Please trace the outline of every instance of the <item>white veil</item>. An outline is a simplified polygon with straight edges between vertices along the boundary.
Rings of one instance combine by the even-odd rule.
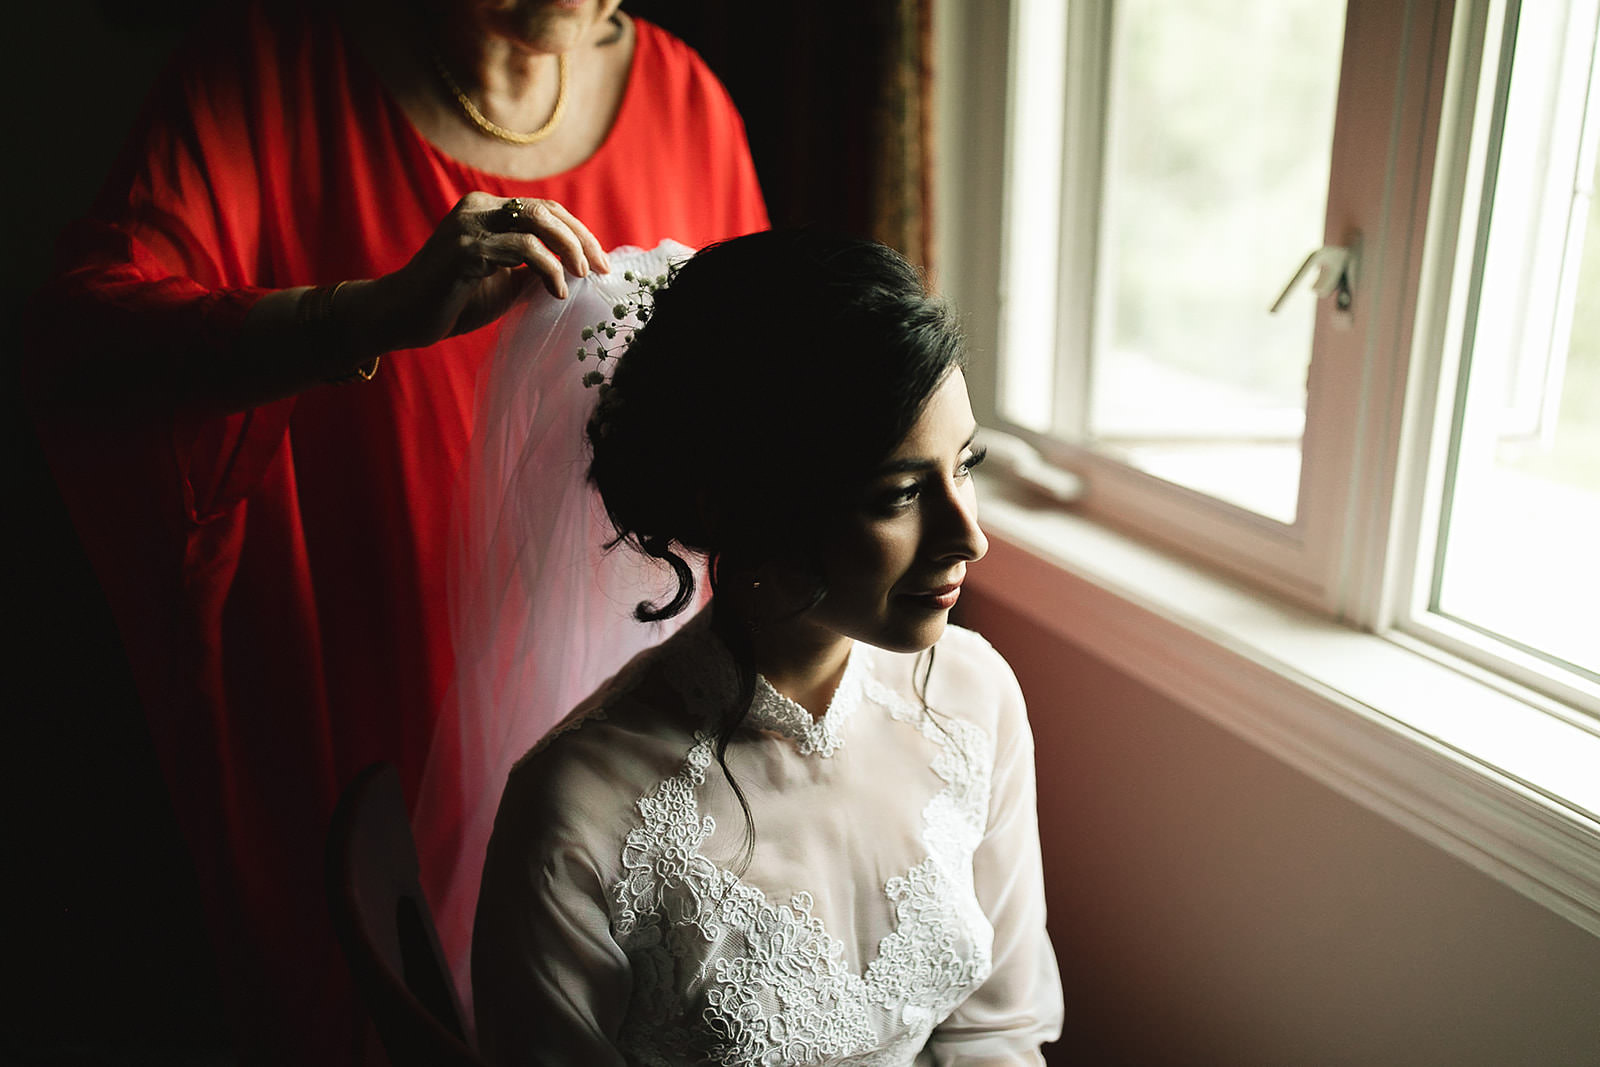
[[[631,614],[641,600],[657,602],[677,587],[668,568],[625,548],[604,550],[614,535],[586,475],[588,459],[584,427],[597,395],[581,381],[597,364],[576,359],[584,328],[615,318],[614,309],[638,290],[623,272],[655,278],[693,250],[669,240],[649,251],[625,246],[609,253],[612,273],[569,279],[569,297],[560,301],[539,290],[503,325],[498,347],[480,380],[476,426],[458,487],[450,565],[451,624],[457,675],[431,743],[414,817],[424,883],[459,990],[470,1000],[470,938],[483,860],[502,789],[511,766],[574,707],[635,654],[665,638],[688,613],[664,624],[643,624]],[[626,339],[625,330],[604,343],[613,350]]]

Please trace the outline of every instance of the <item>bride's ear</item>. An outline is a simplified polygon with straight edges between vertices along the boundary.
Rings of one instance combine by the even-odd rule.
[[[788,561],[770,560],[758,563],[721,556],[717,562],[716,596],[733,618],[738,618],[753,630],[794,619],[813,608],[821,599],[825,588],[819,569],[813,565]]]
[[[826,583],[820,567],[814,561],[783,560],[770,562],[760,570],[759,576],[762,582],[763,604],[772,618],[785,619],[798,617],[816,606],[826,593]]]
[[[700,528],[709,535],[708,540],[715,544],[720,544],[722,529],[720,512],[712,503],[707,492],[703,487],[694,491],[694,514]]]

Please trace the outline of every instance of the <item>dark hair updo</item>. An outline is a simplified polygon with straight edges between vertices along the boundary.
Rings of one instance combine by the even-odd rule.
[[[650,320],[636,333],[588,423],[592,478],[619,538],[672,565],[679,581],[677,593],[661,606],[639,605],[636,614],[646,620],[674,616],[692,600],[694,579],[681,553],[705,555],[714,569],[815,560],[823,523],[849,504],[864,480],[909,432],[932,393],[964,358],[964,341],[946,304],[930,295],[919,272],[892,249],[874,242],[812,230],[760,232],[710,246],[673,269],[667,285],[656,293]]]

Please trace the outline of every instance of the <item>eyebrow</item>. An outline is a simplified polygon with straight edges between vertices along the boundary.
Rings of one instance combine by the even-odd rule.
[[[935,468],[937,464],[933,460],[924,458],[911,458],[887,462],[874,471],[874,477],[883,477],[895,474],[918,472]],[[979,431],[976,426],[958,451],[965,451],[971,447]]]

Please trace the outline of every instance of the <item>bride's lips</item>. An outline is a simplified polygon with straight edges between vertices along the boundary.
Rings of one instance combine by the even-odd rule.
[[[959,598],[962,586],[962,582],[954,582],[916,593],[904,594],[907,598],[932,610],[947,610],[953,607]]]

